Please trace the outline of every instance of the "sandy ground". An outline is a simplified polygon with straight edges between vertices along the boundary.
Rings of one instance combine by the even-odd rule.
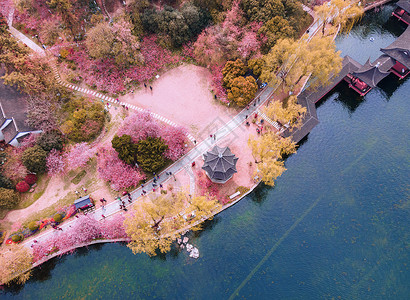
[[[209,136],[213,132],[224,123],[230,120],[237,112],[221,104],[213,98],[210,89],[210,72],[205,68],[192,65],[183,65],[165,73],[150,86],[154,87],[152,93],[149,88],[143,88],[120,98],[121,101],[144,108],[163,116],[180,125],[186,127],[198,142]]]

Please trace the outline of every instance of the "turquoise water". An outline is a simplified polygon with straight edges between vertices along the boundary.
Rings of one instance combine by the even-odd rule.
[[[286,160],[287,169],[274,188],[260,187],[239,203],[208,222],[205,230],[191,237],[191,242],[199,248],[201,256],[198,260],[190,259],[186,252],[173,251],[167,255],[151,258],[145,255],[133,255],[125,245],[110,244],[82,249],[75,254],[51,261],[35,272],[33,278],[25,286],[15,286],[1,293],[0,298],[39,299],[70,299],[75,298],[96,299],[229,299],[338,299],[408,299],[410,294],[410,187],[409,183],[410,165],[409,144],[410,80],[399,81],[391,75],[362,99],[344,85],[340,86],[319,105],[318,112],[320,123],[302,144],[298,152]],[[379,55],[378,48],[386,46],[405,29],[400,24],[388,19],[392,8],[388,7],[378,16],[369,14],[351,34],[337,39],[338,48],[362,63],[370,56],[374,59]],[[375,42],[368,40],[373,35]]]

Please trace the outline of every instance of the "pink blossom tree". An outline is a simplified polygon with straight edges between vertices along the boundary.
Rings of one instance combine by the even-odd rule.
[[[168,150],[165,152],[165,156],[170,159],[174,161],[176,160],[186,153],[186,149],[185,145],[186,141],[186,129],[182,127],[164,126],[161,131],[161,136],[165,142],[168,146]]]
[[[106,239],[128,238],[123,225],[125,218],[122,214],[117,213],[111,217],[106,219],[100,224],[101,228],[102,237]]]
[[[77,169],[78,167],[82,167],[86,165],[89,160],[94,154],[95,151],[85,142],[81,143],[79,143],[72,147],[71,148],[65,155],[65,162],[68,170],[66,171]]]
[[[115,190],[118,190],[138,185],[140,181],[144,179],[145,175],[141,173],[135,168],[123,162],[122,160],[118,158],[118,153],[114,149],[110,147],[111,148],[103,148],[99,151],[99,155],[97,161],[97,165],[98,171],[100,178],[106,181],[111,183],[111,187]]]
[[[137,142],[148,137],[159,137],[161,134],[161,128],[157,122],[149,112],[145,111],[146,112],[136,113],[129,116],[124,120],[123,124],[116,134],[119,136],[121,136],[125,134],[130,135],[133,141],[133,142]]]
[[[64,172],[65,164],[64,158],[60,151],[55,150],[57,149],[52,149],[49,153],[47,157],[46,164],[49,176],[54,176],[60,174]]]

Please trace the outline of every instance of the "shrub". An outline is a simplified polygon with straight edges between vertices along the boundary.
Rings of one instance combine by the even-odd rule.
[[[32,185],[37,182],[37,176],[34,174],[28,174],[24,179],[24,180],[27,184]]]
[[[51,151],[52,149],[61,150],[62,150],[63,146],[63,137],[61,133],[56,130],[52,130],[41,134],[37,140],[37,144],[42,147],[45,151]]]
[[[36,146],[28,148],[23,152],[22,157],[22,161],[25,167],[30,171],[36,173],[42,173],[46,171],[46,162],[47,152],[43,150],[44,149],[37,145]]]
[[[38,230],[39,226],[36,221],[33,221],[29,223],[28,227],[30,231],[34,231]]]
[[[14,234],[11,239],[12,239],[12,241],[16,243],[21,241],[25,238],[24,237],[21,233],[16,233],[18,234]]]
[[[1,174],[0,175],[0,187],[8,189],[14,189],[14,187],[13,183],[10,179],[6,177]]]
[[[19,201],[19,194],[14,191],[15,190],[10,189],[0,188],[0,207],[3,208],[11,208],[16,205]]]
[[[28,183],[24,181],[19,182],[16,186],[16,190],[21,193],[25,193],[26,192],[30,189],[30,187]]]
[[[59,223],[60,222],[62,221],[63,217],[60,213],[56,213],[58,214],[55,214],[53,218],[55,222]]]

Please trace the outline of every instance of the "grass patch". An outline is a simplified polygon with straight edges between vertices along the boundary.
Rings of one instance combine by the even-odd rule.
[[[87,173],[85,170],[83,170],[79,172],[71,181],[71,183],[76,184],[78,184],[84,177]]]
[[[34,213],[28,216],[22,223],[22,225],[27,227],[30,222],[39,220],[52,216],[62,207],[70,205],[74,203],[74,201],[77,197],[74,192],[70,192],[63,198],[62,198],[55,203],[48,207],[44,209]]]

